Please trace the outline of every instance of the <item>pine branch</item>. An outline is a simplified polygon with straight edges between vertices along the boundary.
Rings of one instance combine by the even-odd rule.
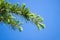
[[[27,18],[27,21],[33,21],[31,22],[35,23],[39,30],[40,30],[40,27],[44,28],[45,26],[46,25],[40,23],[43,22],[43,18],[39,16],[38,16],[35,14],[31,12],[30,11],[28,7],[27,9],[25,4],[23,4],[20,6],[17,4],[13,5],[8,2],[4,2],[4,0],[0,0],[0,23],[2,21],[8,24],[12,24],[11,25],[16,27],[11,27],[14,28],[12,29],[17,28],[21,31],[23,30],[21,26],[20,28],[20,24],[18,23],[20,23],[18,19],[18,21],[14,20],[15,19],[11,16],[13,15],[9,15],[13,13],[16,14],[23,16],[26,20]]]

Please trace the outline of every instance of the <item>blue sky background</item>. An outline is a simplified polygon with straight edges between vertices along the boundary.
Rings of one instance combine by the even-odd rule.
[[[21,20],[21,21],[25,22],[22,26],[23,26],[24,30],[21,32],[20,32],[17,30],[13,31],[13,30],[9,28],[9,25],[2,23],[0,23],[0,40],[60,40],[60,0],[7,0],[11,3],[14,4],[19,2],[19,5],[23,4],[21,3],[26,3],[26,7],[30,8],[31,12],[36,13],[34,14],[40,15],[44,18],[44,22],[42,23],[46,24],[46,28],[45,29],[41,29],[39,32],[38,30],[36,26],[37,25],[33,25],[35,24],[28,22],[27,24],[25,21],[22,17]],[[18,19],[20,19],[19,16]]]

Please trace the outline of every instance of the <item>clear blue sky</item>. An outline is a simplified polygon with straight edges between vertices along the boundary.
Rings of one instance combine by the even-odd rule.
[[[15,0],[17,1],[13,0],[7,0],[11,3],[14,4],[18,2],[19,2],[19,5],[23,4],[21,3],[26,3],[26,7],[29,7],[31,11],[32,12],[38,15],[40,15],[44,18],[44,22],[42,22],[46,24],[46,28],[41,30],[42,31],[38,31],[37,27],[32,23],[28,22],[27,24],[25,21],[26,20],[20,19],[24,22],[25,22],[23,25],[24,30],[21,32],[17,31],[19,30],[12,31],[14,30],[10,29],[8,25],[3,23],[0,23],[0,40],[60,40],[60,0]]]

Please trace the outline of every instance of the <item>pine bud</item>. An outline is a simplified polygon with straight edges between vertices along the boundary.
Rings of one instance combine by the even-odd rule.
[[[21,26],[19,29],[20,32],[24,30],[23,29]]]
[[[45,24],[38,24],[43,28],[45,28]]]
[[[22,5],[23,10],[25,8],[26,4],[24,2]]]
[[[38,28],[39,31],[40,29],[40,25],[38,24],[36,24]]]
[[[40,17],[41,18],[37,18],[39,22],[42,22],[44,19]]]
[[[10,19],[8,19],[8,23],[10,23]]]

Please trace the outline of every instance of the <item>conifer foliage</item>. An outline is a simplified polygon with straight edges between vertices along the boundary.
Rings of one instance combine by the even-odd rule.
[[[17,15],[17,14],[22,16],[28,21],[32,21],[35,25],[36,23],[36,25],[38,28],[39,31],[41,26],[43,29],[45,26],[45,24],[40,23],[43,22],[43,18],[33,13],[28,9],[30,8],[27,8],[25,4],[23,4],[20,6],[17,4],[14,5],[8,2],[3,1],[5,0],[0,0],[0,22],[4,22],[11,25],[11,26],[14,30],[16,28],[20,30],[18,31],[22,31],[23,30],[21,26],[22,23],[18,20],[19,21],[15,20],[14,19],[14,18],[11,14],[13,13]]]

